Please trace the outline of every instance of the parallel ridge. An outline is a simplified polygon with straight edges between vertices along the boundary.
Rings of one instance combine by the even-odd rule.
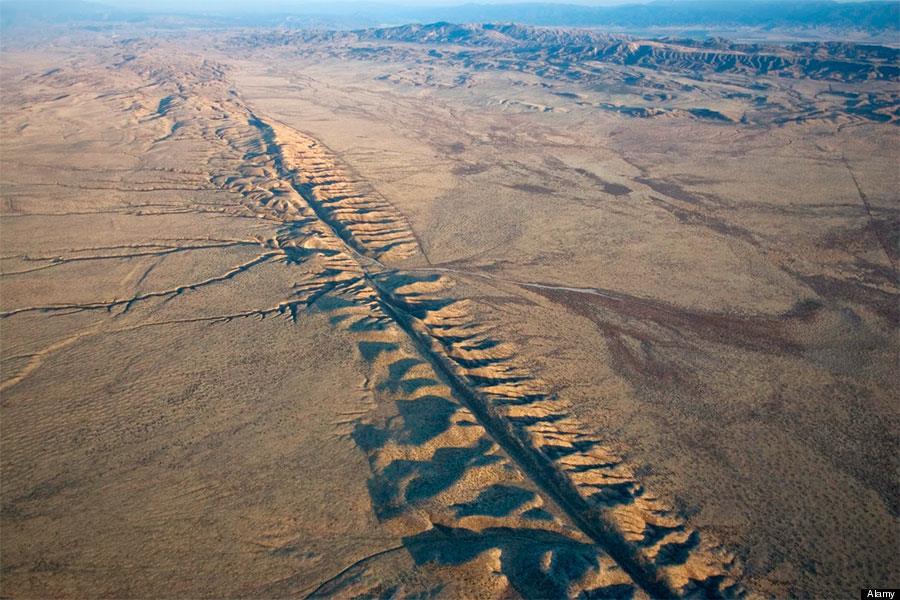
[[[238,174],[215,173],[213,181],[242,195],[245,205],[261,217],[277,218],[286,224],[270,243],[285,252],[284,261],[298,267],[294,296],[259,318],[278,313],[297,320],[299,311],[311,309],[327,311],[333,324],[356,340],[361,355],[371,363],[370,385],[377,397],[397,398],[398,415],[383,406],[355,422],[348,432],[367,456],[373,473],[369,485],[376,514],[400,535],[415,565],[387,555],[368,558],[317,587],[311,596],[379,595],[386,589],[416,593],[371,567],[380,560],[390,563],[386,571],[415,570],[419,579],[423,578],[421,563],[456,564],[456,554],[470,552],[472,559],[487,552],[491,562],[497,561],[487,574],[475,574],[478,589],[495,589],[500,596],[509,585],[524,597],[644,597],[641,587],[595,542],[570,525],[556,507],[545,502],[541,491],[509,457],[471,411],[458,400],[429,362],[422,359],[405,331],[385,309],[386,299],[332,227],[315,218],[315,213],[294,185],[285,185],[283,157],[271,146],[269,126],[251,117],[251,130],[236,120],[214,132],[242,154]],[[400,573],[392,573],[397,580],[411,580]],[[362,247],[363,254],[374,254],[369,248]]]
[[[279,260],[298,268],[293,295],[270,309],[230,317],[283,315],[293,320],[310,308],[330,311],[334,325],[357,337],[360,354],[373,365],[372,384],[377,393],[402,393],[402,403],[426,402],[419,411],[399,402],[401,417],[386,415],[382,409],[356,421],[351,434],[369,459],[373,474],[370,489],[377,516],[396,525],[412,555],[440,562],[440,546],[489,534],[501,551],[518,557],[509,539],[536,541],[535,529],[562,536],[557,545],[586,544],[592,551],[577,546],[588,566],[560,584],[559,577],[544,579],[536,589],[526,581],[509,582],[528,597],[557,592],[570,596],[612,585],[638,586],[655,597],[741,596],[729,555],[689,528],[666,504],[645,490],[627,464],[561,410],[545,385],[515,361],[513,347],[496,341],[474,318],[468,301],[445,298],[452,281],[442,275],[390,271],[380,260],[410,258],[420,251],[404,219],[383,200],[354,192],[355,187],[335,166],[333,157],[313,140],[282,125],[263,122],[233,97],[199,98],[200,94],[182,93],[162,111],[177,122],[177,136],[197,136],[228,151],[210,157],[211,183],[239,194],[246,209],[260,217],[282,222],[277,237],[264,243],[280,250]],[[465,507],[479,505],[478,497],[496,492],[497,486],[518,487],[554,502],[583,533],[564,524],[552,511],[542,516],[544,501],[530,500],[506,515],[466,515]],[[317,590],[326,595],[358,579],[344,574]],[[544,572],[527,557],[505,574]]]
[[[361,191],[359,184],[340,169],[331,153],[315,140],[284,126],[272,126],[253,118],[252,123],[258,128],[274,160],[279,163],[282,175],[288,175],[287,183],[300,193],[316,209],[316,213],[346,242],[357,252],[378,260],[398,261],[413,257],[421,257],[421,251],[412,229],[404,216],[383,198],[375,193]]]
[[[544,383],[533,377],[514,360],[515,349],[492,339],[473,317],[467,300],[451,301],[444,294],[453,283],[445,275],[421,275],[368,268],[369,280],[377,291],[382,309],[406,328],[423,350],[452,382],[493,435],[559,503],[633,575],[654,595],[689,596],[693,595],[736,596],[743,594],[732,572],[733,557],[689,528],[671,507],[643,488],[631,468],[563,411]],[[266,135],[276,141],[286,174],[294,182],[335,180],[316,145],[304,137],[269,125]],[[301,182],[294,187],[315,206],[317,188]],[[329,223],[338,235],[352,227],[339,222]],[[338,220],[352,212],[329,211],[328,218]],[[302,176],[308,160],[314,175]],[[365,243],[366,238],[356,237],[355,243]],[[372,253],[363,245],[363,254]]]
[[[505,428],[511,441],[536,464],[544,477],[550,477],[571,508],[583,516],[582,527],[596,530],[617,559],[630,562],[656,587],[653,591],[675,596],[741,596],[731,555],[687,526],[669,505],[644,488],[629,465],[595,437],[584,433],[584,428],[565,412],[543,382],[531,376],[515,359],[515,349],[494,339],[471,319],[470,300],[442,301],[440,292],[449,284],[444,276],[423,277],[395,275],[378,279],[396,307],[400,308],[423,339],[430,340],[431,352],[444,358],[443,363],[461,384],[474,391],[474,401],[481,403],[486,418]],[[423,293],[423,284],[431,286],[431,293]]]

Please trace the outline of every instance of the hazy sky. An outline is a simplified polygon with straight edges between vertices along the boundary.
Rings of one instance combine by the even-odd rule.
[[[374,4],[420,6],[429,5],[448,6],[466,4],[501,4],[527,2],[552,2],[600,6],[607,6],[644,3],[651,0],[361,0],[309,0],[254,0],[250,2],[245,0],[94,0],[105,4],[128,8],[136,8],[156,10],[171,10],[169,9],[246,11],[296,8],[306,6],[326,6],[336,4]],[[692,0],[668,0],[678,2],[688,2]],[[746,0],[729,0],[737,2]]]
[[[370,11],[378,6],[421,7],[458,6],[468,4],[557,3],[590,6],[613,6],[629,4],[643,4],[656,1],[674,4],[689,4],[698,0],[83,0],[85,1],[128,10],[135,10],[151,12],[173,12],[177,13],[192,12],[260,14],[265,13],[316,12],[329,12],[334,11],[347,14],[356,12],[354,6],[358,7],[360,11]],[[72,0],[0,0],[0,6],[7,1],[16,4],[66,3]],[[717,0],[721,2],[736,4],[752,4],[755,0]],[[863,2],[872,0],[835,0],[839,2]],[[792,4],[798,0],[789,0]]]
[[[261,10],[285,10],[296,9],[301,7],[357,4],[366,5],[374,4],[416,6],[449,6],[465,4],[500,4],[530,2],[551,2],[597,6],[607,6],[646,3],[653,0],[361,0],[189,0],[95,0],[104,4],[122,7],[156,10],[220,10],[246,12]],[[674,3],[687,3],[695,0],[663,0]],[[722,0],[727,2],[742,3],[752,2],[752,0]]]

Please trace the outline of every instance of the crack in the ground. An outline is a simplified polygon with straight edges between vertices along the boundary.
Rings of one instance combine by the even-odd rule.
[[[103,260],[117,260],[147,257],[161,257],[172,254],[197,250],[203,250],[227,248],[239,246],[259,246],[259,241],[223,241],[219,243],[185,246],[169,246],[161,244],[137,244],[68,250],[69,254],[85,252],[120,249],[158,248],[155,250],[146,250],[130,253],[82,256],[65,256],[61,254],[54,256],[39,256],[21,255],[7,258],[17,258],[25,262],[44,262],[45,264],[28,269],[0,272],[0,277],[27,274],[38,271],[73,263]]]
[[[521,595],[557,594],[566,589],[542,570],[543,557],[526,548],[538,542],[578,567],[562,579],[589,592],[631,582],[654,597],[742,596],[729,555],[694,531],[667,504],[645,490],[632,469],[603,442],[567,414],[556,395],[516,359],[516,349],[494,337],[496,329],[477,321],[470,301],[451,297],[449,269],[401,269],[396,264],[428,263],[405,216],[377,194],[365,192],[337,166],[335,156],[315,140],[278,122],[262,120],[231,91],[218,99],[191,92],[178,76],[133,62],[127,64],[163,86],[176,81],[183,101],[166,107],[166,114],[183,122],[178,131],[225,151],[208,159],[210,185],[230,193],[250,215],[280,224],[271,240],[207,244],[217,248],[259,244],[265,252],[220,274],[200,281],[107,301],[23,307],[0,313],[0,319],[31,312],[69,313],[96,310],[129,312],[136,304],[156,298],[167,302],[189,291],[222,283],[273,259],[300,274],[290,297],[271,307],[135,324],[125,329],[282,316],[296,323],[301,311],[314,308],[328,315],[332,324],[355,337],[360,356],[382,375],[371,390],[396,389],[399,415],[382,421],[375,413],[355,420],[349,434],[368,459],[372,473],[369,485],[373,509],[380,520],[389,521],[405,511],[418,511],[433,527],[405,537],[403,546],[416,561],[456,564],[444,546],[469,547],[476,554],[487,548],[498,548],[508,565],[501,569]],[[507,493],[513,481],[525,500],[507,513],[479,515],[496,519],[476,533],[461,525],[463,506],[478,506],[475,500],[438,507],[430,502],[470,475],[465,494]],[[159,257],[200,248],[193,244],[171,248],[151,246],[133,252],[83,256],[37,257],[43,268],[81,261]],[[587,574],[600,572],[600,554],[618,564],[620,580],[602,585]],[[221,73],[205,65],[197,76],[202,83],[223,81]],[[163,206],[159,212],[218,210]],[[149,205],[108,210],[147,210]]]
[[[177,286],[173,288],[137,294],[129,298],[95,302],[29,306],[0,312],[0,318],[6,318],[25,313],[34,312],[64,312],[68,313],[95,310],[105,310],[109,312],[118,307],[122,307],[121,314],[127,313],[134,304],[156,298],[170,300],[181,295],[187,291],[191,291],[229,280],[239,274],[282,254],[281,252],[267,252],[245,263],[240,264],[223,274],[199,281]]]

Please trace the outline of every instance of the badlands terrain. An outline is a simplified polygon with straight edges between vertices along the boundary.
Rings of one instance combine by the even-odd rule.
[[[0,391],[0,594],[4,597],[365,597],[470,598],[855,597],[861,586],[898,587],[898,440],[898,50],[845,43],[739,44],[720,39],[641,39],[582,30],[440,23],[349,31],[89,28],[5,39],[0,62],[0,321],[2,380]]]

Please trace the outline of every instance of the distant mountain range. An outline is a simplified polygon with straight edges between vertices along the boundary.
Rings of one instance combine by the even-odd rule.
[[[418,24],[350,31],[286,31],[258,32],[232,38],[229,43],[244,49],[302,44],[327,45],[352,55],[370,54],[374,42],[383,57],[404,51],[402,44],[425,45],[431,49],[425,61],[435,57],[445,62],[458,62],[474,69],[505,65],[516,70],[529,71],[539,64],[544,71],[556,69],[567,79],[584,78],[584,72],[570,67],[592,63],[603,63],[696,75],[726,73],[755,76],[772,74],[784,77],[845,81],[884,80],[897,81],[900,77],[900,50],[882,46],[839,43],[798,43],[782,45],[738,44],[722,39],[697,40],[665,38],[649,40],[582,29],[539,27],[515,24],[455,24],[439,22],[425,25]],[[482,52],[475,54],[467,48],[480,48]]]
[[[599,7],[563,4],[508,4],[490,5],[468,4],[459,6],[412,9],[407,12],[408,21],[495,22],[512,22],[535,25],[572,26],[590,27],[603,26],[634,28],[687,26],[792,27],[857,28],[875,30],[900,29],[900,2],[865,2],[843,3],[813,0],[807,1],[760,0],[755,1],[691,0],[678,2],[669,0],[649,3]]]
[[[599,27],[624,29],[673,28],[720,28],[793,29],[814,28],[859,30],[874,32],[900,32],[900,1],[838,2],[823,0],[659,0],[649,3],[606,6],[542,3],[496,4],[466,4],[455,6],[397,6],[367,3],[298,3],[253,4],[253,8],[237,8],[252,4],[209,5],[201,9],[186,3],[181,9],[174,4],[156,5],[140,10],[126,6],[76,0],[6,0],[0,3],[0,22],[5,27],[92,21],[119,22],[152,20],[165,15],[170,26],[175,15],[194,25],[205,22],[222,26],[315,26],[339,29],[443,21],[459,23],[486,22],[519,23],[540,26]]]

